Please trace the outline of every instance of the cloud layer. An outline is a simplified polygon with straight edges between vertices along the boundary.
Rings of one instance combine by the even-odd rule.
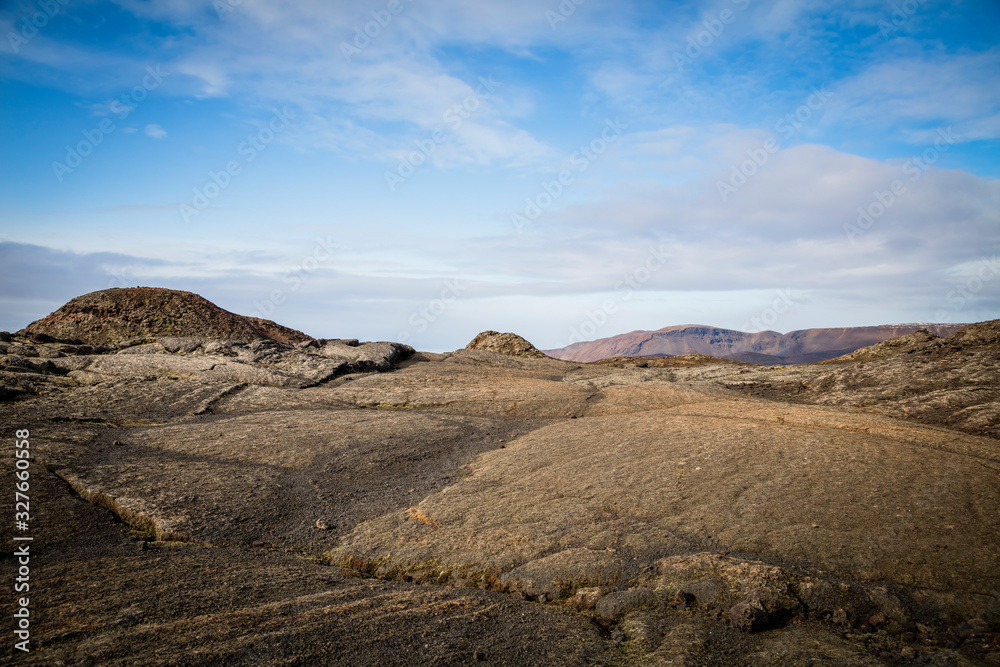
[[[1000,53],[988,28],[1000,19],[996,3],[910,3],[902,13],[877,2],[760,4],[737,0],[690,3],[509,3],[495,7],[452,0],[437,2],[298,3],[97,0],[63,8],[34,31],[27,25],[39,7],[23,0],[0,11],[0,34],[16,35],[0,45],[0,78],[21,104],[9,112],[4,138],[19,158],[0,168],[6,328],[19,328],[84,290],[148,283],[197,291],[232,311],[269,316],[317,335],[401,338],[433,350],[457,348],[483,328],[517,329],[545,348],[559,345],[588,321],[596,336],[694,321],[737,328],[767,308],[777,290],[791,290],[797,302],[774,329],[930,320],[965,321],[1000,316],[998,281],[983,276],[1000,251],[1000,162]]]

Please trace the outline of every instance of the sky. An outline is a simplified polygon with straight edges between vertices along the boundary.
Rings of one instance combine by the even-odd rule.
[[[15,0],[0,3],[0,329],[16,331],[77,295],[108,288],[147,285],[192,291],[235,313],[265,317],[317,337],[401,341],[430,352],[458,349],[483,330],[514,331],[545,350],[631,331],[694,323],[750,331],[923,322],[972,322],[1000,318],[1000,2],[723,0],[707,2],[391,0],[270,2],[262,0]]]

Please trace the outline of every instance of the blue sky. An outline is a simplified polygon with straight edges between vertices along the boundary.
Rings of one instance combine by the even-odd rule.
[[[462,0],[335,2],[18,0],[0,7],[0,329],[17,330],[81,293],[118,286],[153,285],[193,291],[234,312],[268,317],[316,336],[405,341],[423,350],[455,350],[483,329],[514,330],[545,349],[628,331],[687,323],[774,330],[913,322],[969,322],[1000,317],[1000,6],[995,2],[620,2],[581,0],[485,4]]]

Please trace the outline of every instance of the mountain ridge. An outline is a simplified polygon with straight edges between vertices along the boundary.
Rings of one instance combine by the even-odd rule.
[[[914,324],[803,329],[784,334],[770,330],[752,333],[698,324],[673,325],[652,331],[639,330],[595,340],[574,343],[562,348],[543,350],[546,355],[569,361],[588,362],[614,357],[649,357],[703,354],[733,360],[762,364],[794,364],[821,361],[848,354],[858,349],[921,330],[926,330],[938,336],[946,336],[959,331],[965,324]]]

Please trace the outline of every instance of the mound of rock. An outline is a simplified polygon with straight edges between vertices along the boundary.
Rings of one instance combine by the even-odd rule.
[[[90,293],[73,299],[49,315],[28,325],[24,331],[29,334],[44,335],[63,340],[75,340],[92,345],[108,345],[142,337],[189,336],[247,342],[259,339],[269,339],[284,343],[297,343],[313,340],[308,335],[263,319],[239,315],[223,309],[195,293],[152,287],[114,288]]]
[[[994,346],[1000,346],[1000,320],[992,320],[969,325],[947,337],[938,336],[925,329],[859,349],[849,354],[820,363],[831,364],[847,362],[867,362],[901,354],[912,354],[919,353],[923,355],[946,353],[966,348],[974,348]]]
[[[485,331],[477,335],[466,347],[465,350],[487,350],[510,356],[530,358],[546,358],[544,354],[533,345],[522,337],[513,333],[502,333],[495,331]]]
[[[968,325],[957,333],[946,338],[953,344],[970,347],[995,346],[1000,346],[1000,320],[992,320]]]
[[[851,406],[868,411],[943,426],[973,434],[1000,438],[1000,319],[970,325],[944,338],[922,330],[864,348],[837,358],[806,366],[789,367],[781,371],[743,369],[719,381],[722,386],[759,397],[808,403]]]
[[[830,360],[817,362],[821,364],[828,364],[848,362],[861,362],[870,361],[908,352],[913,349],[940,339],[940,337],[931,333],[924,328],[915,332],[862,348],[850,353]]]

